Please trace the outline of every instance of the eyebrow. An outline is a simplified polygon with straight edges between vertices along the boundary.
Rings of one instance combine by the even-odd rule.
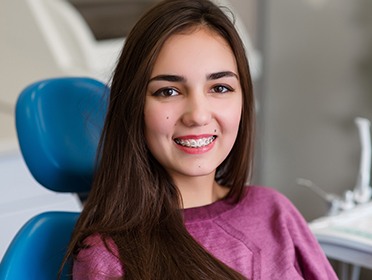
[[[159,81],[178,82],[186,82],[186,78],[184,76],[163,74],[162,75],[158,75],[154,77],[149,80],[149,83],[153,81]],[[207,80],[216,80],[225,77],[234,77],[239,80],[238,75],[231,71],[220,71],[222,72],[218,72],[209,74],[206,76]]]
[[[222,71],[220,72],[212,73],[208,75],[207,76],[207,80],[215,80],[225,77],[234,77],[239,80],[238,75],[231,71]]]
[[[156,81],[161,81],[178,82],[185,82],[186,80],[186,78],[182,76],[175,75],[171,75],[163,74],[164,75],[159,75],[154,77],[149,80],[149,82]]]

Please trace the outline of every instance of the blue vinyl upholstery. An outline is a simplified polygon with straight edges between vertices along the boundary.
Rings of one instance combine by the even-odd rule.
[[[5,280],[33,280],[46,280],[57,279],[57,274],[63,259],[72,230],[80,213],[66,212],[46,212],[38,215],[29,220],[21,229],[14,238],[2,260],[0,267],[0,279]],[[70,270],[67,265],[62,279],[69,279]]]
[[[25,161],[34,178],[43,186],[49,189],[60,192],[85,192],[89,190],[93,173],[97,146],[103,123],[107,105],[108,88],[100,82],[90,78],[71,78],[50,79],[34,83],[26,88],[18,98],[16,106],[16,125],[19,143]]]
[[[80,193],[89,192],[95,165],[96,151],[106,112],[109,93],[109,87],[91,78],[68,77],[48,79],[37,82],[29,86],[22,91],[17,101],[16,108],[16,127],[21,151],[26,164],[34,178],[44,187],[57,192],[67,192]],[[57,279],[57,274],[79,213],[69,212],[52,212],[40,213],[29,220],[19,231],[10,244],[0,264],[0,280]]]

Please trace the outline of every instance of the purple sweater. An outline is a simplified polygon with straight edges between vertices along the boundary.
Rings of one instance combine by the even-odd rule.
[[[233,205],[221,200],[209,205],[184,210],[186,228],[194,238],[216,257],[251,280],[256,279],[289,279],[293,280],[298,279],[320,280],[337,279],[336,275],[315,238],[309,229],[305,220],[287,198],[271,188],[250,186],[246,188],[245,196],[239,204]],[[92,235],[85,241],[92,247],[81,251],[74,262],[73,273],[73,279],[77,280],[84,279],[119,279],[123,274],[122,267],[116,256],[110,253],[106,248],[98,235]],[[111,241],[110,246],[114,252],[118,252],[115,244]]]

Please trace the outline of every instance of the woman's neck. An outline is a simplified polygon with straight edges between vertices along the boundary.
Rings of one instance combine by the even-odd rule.
[[[214,174],[213,176],[207,175],[209,176],[199,176],[193,177],[177,178],[175,181],[176,185],[178,188],[182,197],[183,208],[190,208],[202,206],[210,204],[225,197],[228,193],[229,189],[218,184],[214,179]]]

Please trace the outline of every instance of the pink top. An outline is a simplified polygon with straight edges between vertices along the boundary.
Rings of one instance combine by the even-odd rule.
[[[304,219],[288,199],[273,189],[264,187],[251,187],[246,188],[245,196],[239,204],[232,205],[223,200],[204,206],[184,210],[185,224],[187,229],[194,238],[215,256],[228,265],[251,279],[305,279],[318,280],[338,279],[327,259]],[[118,279],[123,276],[122,267],[116,256],[110,253],[106,248],[98,235],[93,235],[86,240],[91,247],[81,251],[74,262],[73,273],[73,279],[77,280],[84,279]],[[115,245],[112,241],[109,246],[117,253]]]

